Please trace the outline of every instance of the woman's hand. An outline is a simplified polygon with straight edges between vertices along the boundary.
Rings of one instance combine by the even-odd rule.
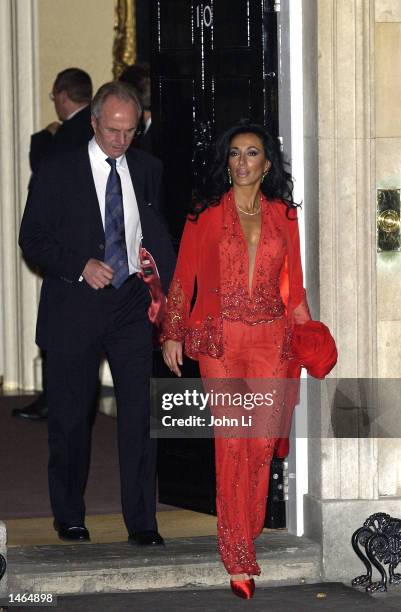
[[[162,352],[164,361],[169,369],[173,372],[179,377],[181,377],[181,371],[179,367],[183,365],[183,357],[182,342],[177,341],[173,340],[166,340],[163,344]]]

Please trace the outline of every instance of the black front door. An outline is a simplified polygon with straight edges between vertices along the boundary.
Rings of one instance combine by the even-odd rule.
[[[278,134],[277,73],[277,23],[273,0],[211,0],[207,3],[196,0],[153,0],[152,5],[152,121],[154,132],[154,151],[164,162],[166,194],[166,213],[173,233],[178,239],[191,202],[195,174],[205,148],[214,136],[242,117],[250,117],[256,121],[267,125],[272,133]]]
[[[153,152],[162,159],[164,166],[166,201],[165,210],[172,233],[178,243],[186,216],[191,204],[196,175],[202,165],[208,145],[217,134],[244,117],[249,117],[257,122],[267,125],[273,134],[278,134],[277,67],[277,21],[274,0],[152,0],[152,45],[151,58],[152,80],[152,129],[154,133]],[[213,447],[210,440],[160,440],[159,487],[161,501],[201,511],[214,511]],[[184,376],[196,376],[196,367],[188,360],[185,365]],[[159,376],[164,373],[159,363]]]

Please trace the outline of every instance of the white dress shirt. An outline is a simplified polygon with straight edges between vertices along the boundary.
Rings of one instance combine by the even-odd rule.
[[[137,201],[125,155],[116,158],[116,167],[121,181],[123,202],[125,233],[125,237],[127,250],[129,271],[129,275],[140,271],[139,258],[139,249],[141,245],[142,233]],[[106,185],[111,169],[110,165],[106,162],[107,156],[102,150],[97,143],[94,136],[89,142],[88,147],[90,161],[103,224],[105,227],[105,203]]]
[[[146,134],[150,127],[152,122],[151,116],[146,120],[143,134]]]
[[[66,118],[63,122],[65,122],[71,119],[82,110],[88,106],[88,104],[84,104],[86,105],[81,106],[74,111],[67,117]]]

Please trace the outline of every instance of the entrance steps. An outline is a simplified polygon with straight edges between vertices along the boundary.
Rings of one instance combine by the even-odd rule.
[[[9,547],[8,552],[8,593],[51,593],[55,595],[125,592],[156,589],[183,588],[195,588],[227,585],[227,576],[216,550],[216,538],[211,536],[180,538],[166,540],[166,547],[142,548],[123,542],[111,544],[83,544],[22,547]],[[320,546],[304,537],[298,538],[283,531],[263,532],[256,544],[258,561],[262,571],[258,583],[263,585],[314,583],[320,580]]]

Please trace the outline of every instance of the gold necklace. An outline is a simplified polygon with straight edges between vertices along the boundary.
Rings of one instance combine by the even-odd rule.
[[[236,205],[237,209],[244,214],[251,216],[254,216],[260,213],[261,209],[260,205],[259,208],[254,212],[249,212],[243,209],[237,204]]]

